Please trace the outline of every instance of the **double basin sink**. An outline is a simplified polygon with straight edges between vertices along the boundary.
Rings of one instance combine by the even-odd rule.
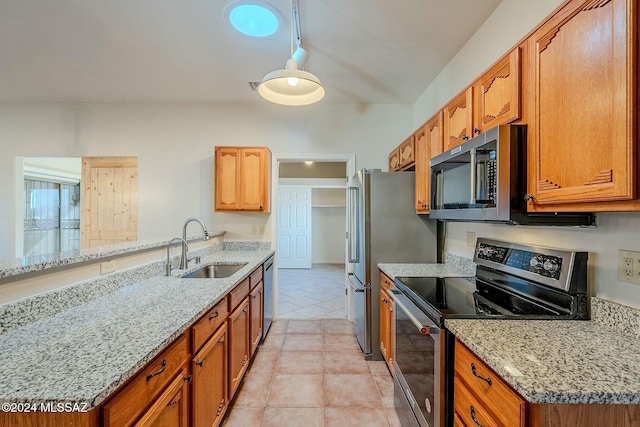
[[[229,264],[213,263],[204,266],[188,274],[181,276],[183,278],[197,278],[201,279],[222,278],[229,277],[244,267],[248,263],[231,263]]]

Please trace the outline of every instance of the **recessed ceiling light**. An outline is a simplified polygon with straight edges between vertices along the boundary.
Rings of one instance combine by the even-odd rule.
[[[249,36],[259,38],[270,36],[277,32],[281,22],[281,16],[277,9],[265,2],[259,0],[247,1],[241,0],[232,3],[226,7],[227,17],[233,27],[238,31]]]

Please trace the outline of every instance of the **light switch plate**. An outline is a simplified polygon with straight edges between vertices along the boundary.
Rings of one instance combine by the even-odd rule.
[[[640,252],[636,251],[622,250],[618,250],[618,280],[629,283],[640,285]]]
[[[111,273],[115,271],[115,269],[116,265],[114,260],[110,260],[112,261],[101,262],[100,265],[100,274],[103,275]]]
[[[476,241],[476,237],[475,232],[468,231],[466,234],[466,242],[467,246],[471,247],[475,247]]]

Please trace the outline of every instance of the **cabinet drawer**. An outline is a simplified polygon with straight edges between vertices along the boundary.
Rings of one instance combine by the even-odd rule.
[[[233,289],[229,294],[229,312],[231,312],[248,296],[250,288],[250,278],[248,277],[242,282]]]
[[[182,334],[178,339],[140,371],[103,406],[103,423],[105,427],[129,425],[136,421],[176,376],[180,369],[189,358],[188,340],[186,334]]]
[[[261,265],[250,274],[250,287],[252,291],[258,283],[263,280],[263,269],[262,265]]]
[[[210,310],[191,328],[193,353],[197,352],[200,348],[226,320],[229,312],[227,298],[226,296],[220,301]]]
[[[458,378],[455,378],[454,385],[454,408],[457,421],[457,425],[476,426],[480,425],[486,427],[501,427],[503,426],[493,419],[491,415],[485,408],[473,395]],[[520,426],[520,424],[507,424],[509,427],[514,426]]]
[[[388,291],[389,290],[394,288],[395,284],[393,280],[383,273],[381,273],[380,283],[382,288],[383,289]]]
[[[505,425],[514,426],[524,425],[525,409],[525,401],[514,391],[489,367],[467,348],[456,340],[455,357],[455,370],[456,380],[460,379],[466,386],[478,399],[486,409],[490,411],[497,420]]]

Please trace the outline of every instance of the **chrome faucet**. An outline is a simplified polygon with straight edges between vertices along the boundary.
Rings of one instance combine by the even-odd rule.
[[[209,239],[209,235],[205,225],[203,221],[197,218],[189,218],[185,220],[183,228],[183,235],[182,240],[186,243],[186,238],[187,225],[191,222],[195,222],[199,223],[202,228],[203,232],[202,237],[205,241]],[[182,254],[180,266],[180,269],[186,269],[188,266],[188,247],[183,243],[182,250]]]
[[[171,245],[175,242],[181,242],[182,247],[181,264],[183,263],[186,255],[185,255],[188,251],[188,245],[186,240],[178,237],[171,240],[167,245],[167,258],[165,267],[166,271],[164,275],[169,276],[171,275],[171,270],[170,251]]]

